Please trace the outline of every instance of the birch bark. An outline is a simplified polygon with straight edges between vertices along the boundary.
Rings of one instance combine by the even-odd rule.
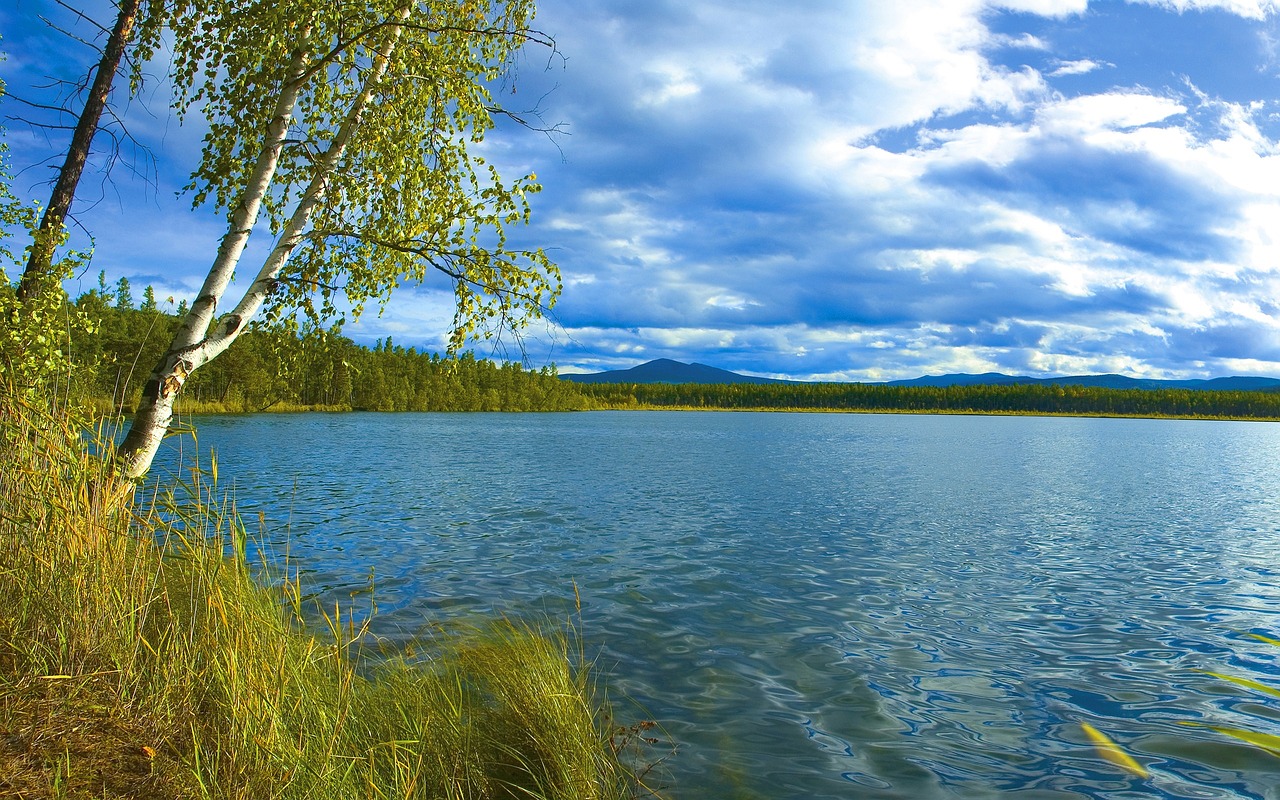
[[[188,376],[211,357],[202,355],[201,346],[219,303],[231,280],[270,187],[307,71],[307,38],[304,32],[302,44],[295,51],[289,65],[289,72],[275,105],[271,123],[242,199],[231,215],[229,229],[220,242],[219,250],[197,297],[167,350],[150,374],[128,433],[117,449],[116,456],[120,473],[129,478],[139,477],[148,470],[172,421],[174,401]]]

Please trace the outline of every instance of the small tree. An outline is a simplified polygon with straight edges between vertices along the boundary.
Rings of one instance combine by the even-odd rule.
[[[117,280],[115,292],[115,304],[117,309],[124,310],[129,310],[133,309],[134,299],[131,290],[131,285],[127,278],[123,276]]]
[[[210,125],[200,163],[191,185],[197,205],[207,200],[228,211],[228,228],[204,283],[168,349],[152,371],[131,428],[116,454],[123,474],[134,478],[146,472],[170,423],[174,403],[189,375],[222,353],[264,307],[268,322],[288,322],[296,311],[315,320],[336,317],[341,297],[357,317],[368,303],[384,304],[395,287],[438,270],[452,282],[457,305],[449,345],[456,351],[469,335],[518,326],[553,303],[560,289],[559,273],[541,250],[510,249],[503,229],[529,220],[528,195],[540,190],[532,174],[508,183],[474,150],[501,112],[488,89],[526,42],[552,43],[529,27],[534,11],[532,0],[258,0],[244,3],[178,4],[171,16],[178,109],[201,105]],[[247,242],[261,214],[277,239],[265,261],[253,272],[239,264]],[[226,298],[237,266],[250,279],[233,305]]]

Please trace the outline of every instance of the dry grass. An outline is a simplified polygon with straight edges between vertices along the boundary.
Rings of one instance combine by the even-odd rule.
[[[511,620],[425,640],[388,659],[350,612],[335,608],[318,615],[325,629],[314,633],[303,620],[302,589],[286,575],[264,576],[249,567],[245,529],[218,501],[215,476],[193,471],[191,481],[140,501],[84,446],[77,426],[64,417],[13,400],[4,405],[0,428],[0,796],[24,798],[576,798],[603,800],[637,795],[644,787],[622,763],[593,693],[587,670],[566,633],[547,634]]]

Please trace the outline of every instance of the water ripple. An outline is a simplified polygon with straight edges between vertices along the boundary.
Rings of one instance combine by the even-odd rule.
[[[373,578],[382,636],[407,636],[436,620],[495,612],[576,620],[614,698],[623,696],[661,723],[680,748],[668,765],[677,796],[718,798],[845,797],[888,798],[1276,798],[1280,760],[1186,720],[1280,733],[1280,711],[1264,698],[1205,674],[1206,669],[1280,684],[1276,650],[1248,634],[1280,634],[1280,572],[1273,562],[1280,540],[1280,425],[1156,421],[848,415],[598,413],[570,415],[359,415],[210,418],[199,422],[201,447],[214,446],[246,515],[266,514],[271,549],[296,559],[316,599],[346,603]],[[1099,757],[1079,727],[1086,721],[1109,733],[1153,773],[1142,781]]]

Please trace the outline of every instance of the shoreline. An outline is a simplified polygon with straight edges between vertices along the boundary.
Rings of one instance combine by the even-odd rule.
[[[328,405],[310,406],[294,404],[276,404],[257,410],[231,409],[219,403],[211,407],[177,408],[174,417],[227,416],[246,416],[291,413],[338,414],[350,413],[373,414],[445,413],[456,414],[548,414],[647,411],[741,413],[873,414],[912,415],[1072,418],[1093,419],[1132,419],[1245,422],[1280,422],[1280,416],[1253,416],[1222,414],[1178,414],[1060,411],[896,408],[834,408],[798,406],[790,407],[751,406],[743,407],[643,404],[608,405],[592,408],[557,410],[494,411],[410,410],[385,411]],[[128,419],[134,411],[128,408],[121,410],[99,411],[100,418]]]

